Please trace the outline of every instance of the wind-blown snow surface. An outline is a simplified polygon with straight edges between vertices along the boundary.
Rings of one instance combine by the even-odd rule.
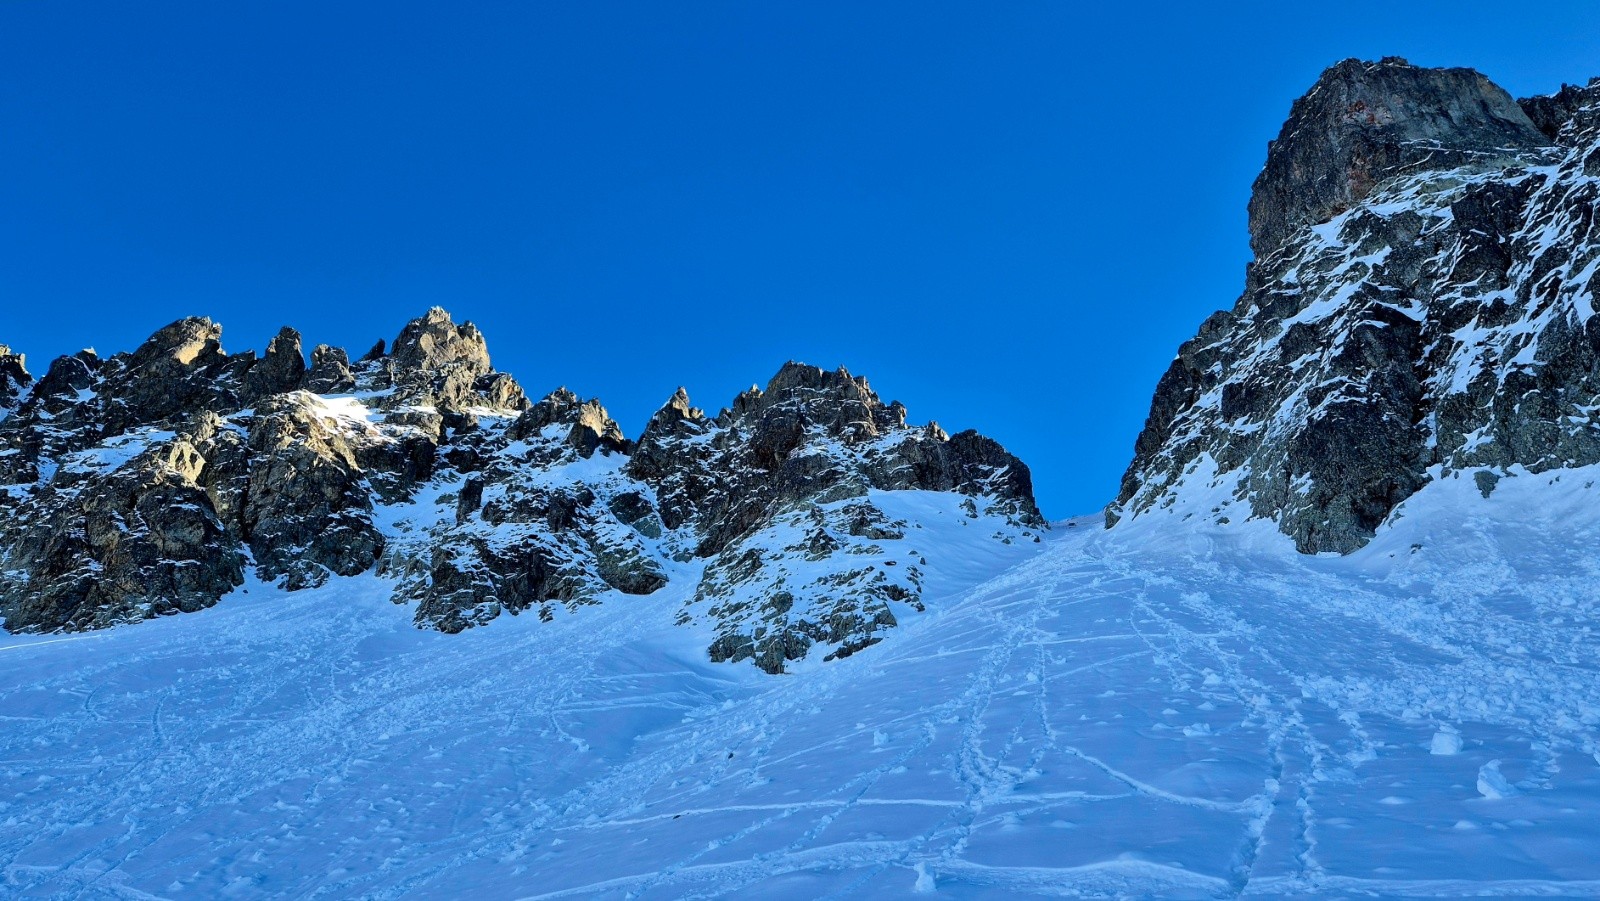
[[[1486,500],[1470,479],[1443,479],[1412,498],[1368,547],[1346,558],[1298,557],[1266,522],[1189,527],[1180,509],[1101,532],[1093,522],[1059,528],[1045,546],[1001,546],[931,580],[927,609],[859,655],[778,677],[704,661],[704,636],[671,625],[680,599],[618,597],[547,623],[508,617],[456,636],[417,630],[370,576],[288,595],[253,583],[204,612],[81,636],[6,638],[0,645],[0,893],[24,897],[602,897],[898,895],[926,891],[966,898],[1083,893],[1203,897],[1257,894],[1600,894],[1600,634],[1600,467],[1506,478]]]

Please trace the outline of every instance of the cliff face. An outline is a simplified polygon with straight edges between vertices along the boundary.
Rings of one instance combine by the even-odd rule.
[[[34,383],[20,356],[0,347],[0,614],[8,631],[82,630],[208,607],[252,575],[294,590],[371,571],[392,581],[395,601],[412,605],[418,626],[454,632],[528,609],[547,619],[558,609],[655,593],[677,578],[697,585],[678,619],[710,626],[713,660],[751,660],[774,673],[822,645],[828,655],[850,654],[896,623],[895,609],[920,609],[926,553],[908,536],[923,524],[890,513],[898,496],[934,493],[972,528],[973,541],[1033,542],[1042,526],[1026,466],[985,437],[907,426],[904,406],[883,403],[863,378],[792,363],[714,418],[693,407],[681,389],[632,442],[599,403],[559,390],[531,403],[514,379],[493,369],[482,333],[435,308],[353,363],[343,350],[319,344],[306,361],[299,333],[285,327],[261,355],[223,352],[220,325],[190,318],[163,328],[136,350],[103,360],[89,352],[59,359]]]
[[[1600,324],[1592,316],[1600,245],[1593,215],[1600,197],[1600,85],[1516,102],[1471,69],[1420,69],[1393,58],[1376,63],[1345,61],[1329,69],[1295,105],[1252,192],[1250,226],[1256,256],[1237,304],[1208,318],[1161,379],[1109,521],[1178,509],[1224,523],[1251,516],[1272,519],[1305,552],[1354,550],[1410,495],[1432,479],[1471,477],[1487,495],[1500,477],[1600,462]]]
[[[1254,184],[1249,207],[1252,249],[1263,258],[1308,225],[1324,222],[1366,199],[1379,184],[1406,172],[1473,166],[1493,167],[1517,164],[1522,153],[1551,143],[1509,95],[1478,72],[1464,68],[1434,69],[1414,67],[1394,57],[1375,63],[1347,59],[1327,69],[1308,93],[1295,102],[1278,138],[1270,144],[1266,164]]]

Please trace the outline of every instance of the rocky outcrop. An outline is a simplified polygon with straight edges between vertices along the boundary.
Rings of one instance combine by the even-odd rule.
[[[259,577],[296,589],[372,569],[386,545],[372,518],[374,504],[403,502],[433,474],[438,432],[416,426],[418,409],[383,415],[299,389],[306,383],[333,394],[356,386],[345,352],[319,345],[307,370],[298,332],[284,328],[262,355],[228,356],[221,348],[221,327],[194,317],[161,328],[137,350],[102,361],[91,351],[58,359],[0,423],[0,566],[5,572],[0,614],[11,631],[89,628],[208,606],[241,581],[246,551]],[[407,328],[424,347],[429,331],[447,328],[436,315]],[[520,393],[508,376],[498,376],[502,397]],[[413,353],[412,365],[430,365]]]
[[[329,414],[315,395],[297,392],[275,396],[257,406],[244,442],[249,471],[240,496],[230,505],[239,511],[238,532],[250,545],[260,576],[268,580],[282,580],[291,590],[322,584],[329,575],[355,575],[373,567],[385,543],[372,521],[373,494],[361,463],[366,445],[384,443],[384,438],[366,422]]]
[[[1600,122],[1600,111],[1594,103],[1593,92],[1600,87],[1600,78],[1590,80],[1586,87],[1563,85],[1559,91],[1551,95],[1520,99],[1517,103],[1541,133],[1552,142],[1569,146],[1582,142],[1585,134],[1592,133]]]
[[[311,368],[304,378],[304,390],[319,394],[340,394],[354,389],[355,383],[348,356],[343,349],[319,343],[313,350],[311,357]]]
[[[393,343],[389,356],[401,371],[411,373],[434,373],[456,364],[464,365],[477,375],[488,373],[491,368],[485,338],[472,323],[456,325],[447,311],[435,306],[422,317],[408,323]]]
[[[583,401],[563,386],[526,409],[510,426],[508,435],[511,439],[537,442],[557,437],[562,438],[565,445],[580,457],[588,458],[598,451],[626,453],[630,446],[619,427],[597,400]]]
[[[26,368],[24,355],[13,353],[8,346],[0,343],[0,416],[5,415],[16,402],[25,389],[32,383],[32,378]]]
[[[826,645],[825,656],[844,656],[871,644],[898,621],[892,608],[921,609],[918,555],[894,548],[909,527],[875,507],[871,492],[921,490],[966,496],[970,514],[1001,533],[998,540],[1034,540],[1043,523],[1034,505],[1027,467],[992,442],[970,433],[951,439],[935,427],[909,428],[901,404],[884,404],[861,377],[791,362],[762,389],[746,391],[714,420],[695,408],[682,388],[652,418],[637,443],[631,443],[599,404],[560,388],[508,422],[480,425],[456,466],[462,477],[450,516],[386,555],[385,568],[402,579],[396,596],[417,603],[419,622],[450,632],[534,608],[544,617],[600,600],[609,593],[652,594],[664,587],[675,564],[699,569],[697,584],[679,619],[686,624],[704,621],[715,634],[708,652],[714,660],[752,660],[772,673]],[[552,481],[553,471],[575,475]],[[427,565],[414,563],[426,548]]]
[[[1431,480],[1467,475],[1487,484],[1516,468],[1534,472],[1600,461],[1600,326],[1592,314],[1600,241],[1592,216],[1600,195],[1593,177],[1599,88],[1565,89],[1558,95],[1513,103],[1475,71],[1421,69],[1390,58],[1377,64],[1347,61],[1330,68],[1294,109],[1255,186],[1250,227],[1257,253],[1239,302],[1207,320],[1162,378],[1108,522],[1165,511],[1226,522],[1252,517],[1273,519],[1303,552],[1355,550],[1410,496]]]
[[[635,595],[652,593],[667,583],[664,571],[633,529],[612,513],[610,500],[628,486],[620,474],[626,448],[620,429],[596,400],[583,401],[563,387],[512,419],[478,426],[467,465],[456,464],[462,471],[453,520],[445,520],[387,557],[385,569],[401,577],[396,599],[416,602],[418,623],[450,632],[485,623],[503,612],[518,613],[534,607],[547,619],[556,604],[572,608],[599,601],[609,590]],[[549,474],[590,459],[597,458],[580,479],[551,478]]]
[[[300,334],[292,328],[285,327],[269,342],[264,356],[245,371],[242,398],[243,402],[250,403],[258,399],[299,389],[304,381],[307,369],[303,354]]]
[[[908,427],[904,405],[883,402],[863,377],[791,362],[782,367],[765,388],[746,391],[715,419],[707,419],[681,388],[652,418],[633,453],[628,472],[654,489],[661,523],[685,536],[675,550],[680,557],[709,560],[685,619],[703,617],[715,625],[712,659],[753,659],[763,668],[776,673],[820,643],[841,657],[878,641],[882,630],[896,624],[893,604],[920,610],[921,572],[908,553],[885,546],[884,538],[904,538],[904,523],[879,529],[862,524],[892,521],[874,504],[871,493],[916,490],[943,492],[984,500],[984,515],[1023,540],[1032,540],[1044,523],[1034,503],[1028,467],[991,441],[968,432],[951,439],[935,426]],[[789,539],[798,529],[808,536],[798,544]]]
[[[66,462],[52,482],[33,491],[8,512],[8,525],[0,528],[0,540],[5,546],[5,566],[0,569],[0,608],[6,629],[13,632],[78,631],[207,607],[243,580],[244,558],[212,510],[197,480],[205,464],[190,443],[153,433],[128,436],[101,451]],[[114,456],[144,447],[124,464]]]
[[[1465,68],[1433,69],[1413,66],[1392,56],[1374,64],[1350,58],[1328,69],[1308,93],[1295,102],[1278,138],[1269,145],[1267,163],[1256,180],[1250,202],[1251,247],[1261,259],[1305,225],[1323,222],[1367,198],[1378,184],[1408,171],[1437,170],[1463,166],[1502,167],[1519,163],[1519,153],[1552,143],[1509,95],[1478,72]]]
[[[392,408],[400,406],[429,406],[445,412],[463,412],[476,405],[482,399],[478,389],[491,387],[487,378],[492,371],[485,338],[472,323],[455,324],[447,312],[435,306],[420,318],[409,322],[395,340],[388,353],[374,361],[385,374],[385,381],[392,383],[396,390],[386,405]]]
[[[103,402],[100,411],[108,434],[144,424],[170,422],[193,411],[236,406],[239,367],[232,367],[220,344],[221,326],[205,318],[183,319],[160,330],[131,354],[113,356],[101,372],[101,386],[98,390]],[[246,357],[242,362],[248,367],[254,360]]]
[[[945,518],[940,526],[974,542],[1032,542],[1042,527],[1026,466],[983,436],[908,425],[903,405],[883,402],[860,376],[792,363],[711,419],[680,389],[634,443],[599,402],[561,388],[532,404],[513,377],[493,370],[482,333],[435,307],[353,363],[343,350],[318,344],[306,364],[299,333],[285,327],[261,355],[224,353],[220,327],[203,318],[174,322],[133,352],[103,361],[89,352],[58,359],[36,385],[12,376],[11,409],[0,422],[0,609],[8,630],[92,628],[208,606],[240,584],[246,571],[293,591],[375,569],[422,627],[454,632],[525,611],[546,619],[600,602],[677,604],[681,623],[703,629],[712,660],[748,660],[773,673],[808,655],[844,656],[871,645],[906,612],[922,609],[927,559],[913,541],[923,524],[886,510],[899,494],[917,494],[909,507]]]
[[[791,362],[782,367],[764,390],[752,387],[713,421],[691,406],[682,388],[653,418],[639,441],[629,470],[639,478],[660,482],[665,522],[672,526],[692,518],[708,522],[697,554],[712,555],[767,519],[773,510],[805,499],[814,501],[856,496],[871,488],[886,490],[920,489],[993,495],[1021,525],[1040,526],[1043,521],[1032,499],[1031,476],[1026,466],[988,440],[967,432],[954,441],[936,427],[907,428],[905,408],[897,402],[884,404],[861,377]],[[818,453],[823,446],[840,448],[843,453]]]

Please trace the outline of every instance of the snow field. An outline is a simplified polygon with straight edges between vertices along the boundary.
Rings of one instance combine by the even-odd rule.
[[[555,618],[508,617],[455,636],[417,630],[375,577],[357,577],[293,595],[250,583],[211,610],[83,636],[5,637],[0,644],[0,884],[12,897],[756,897],[1109,895],[1203,897],[1273,895],[1498,896],[1600,893],[1599,576],[1592,552],[1600,527],[1594,470],[1506,477],[1486,500],[1468,476],[1430,484],[1367,549],[1345,558],[1296,556],[1268,523],[1180,527],[1169,517],[1058,528],[1044,546],[1000,546],[983,558],[936,528],[916,541],[935,567],[925,614],[905,616],[879,646],[781,678],[703,660],[704,634],[671,624],[683,597],[617,598]]]

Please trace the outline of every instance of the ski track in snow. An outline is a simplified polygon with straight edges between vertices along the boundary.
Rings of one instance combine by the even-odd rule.
[[[1590,552],[1600,531],[1592,497],[1521,476],[1484,502],[1470,486],[1435,485],[1367,549],[1346,559],[1297,557],[1260,524],[1186,530],[1062,528],[1039,553],[1018,549],[983,582],[975,569],[873,649],[782,677],[703,661],[704,635],[671,624],[681,597],[623,598],[540,623],[525,615],[452,636],[417,630],[372,576],[290,595],[253,583],[210,610],[90,635],[0,638],[0,894],[31,898],[290,897],[294,898],[841,897],[931,892],[956,897],[1143,895],[1218,897],[1324,894],[1408,896],[1600,894],[1599,591]]]

